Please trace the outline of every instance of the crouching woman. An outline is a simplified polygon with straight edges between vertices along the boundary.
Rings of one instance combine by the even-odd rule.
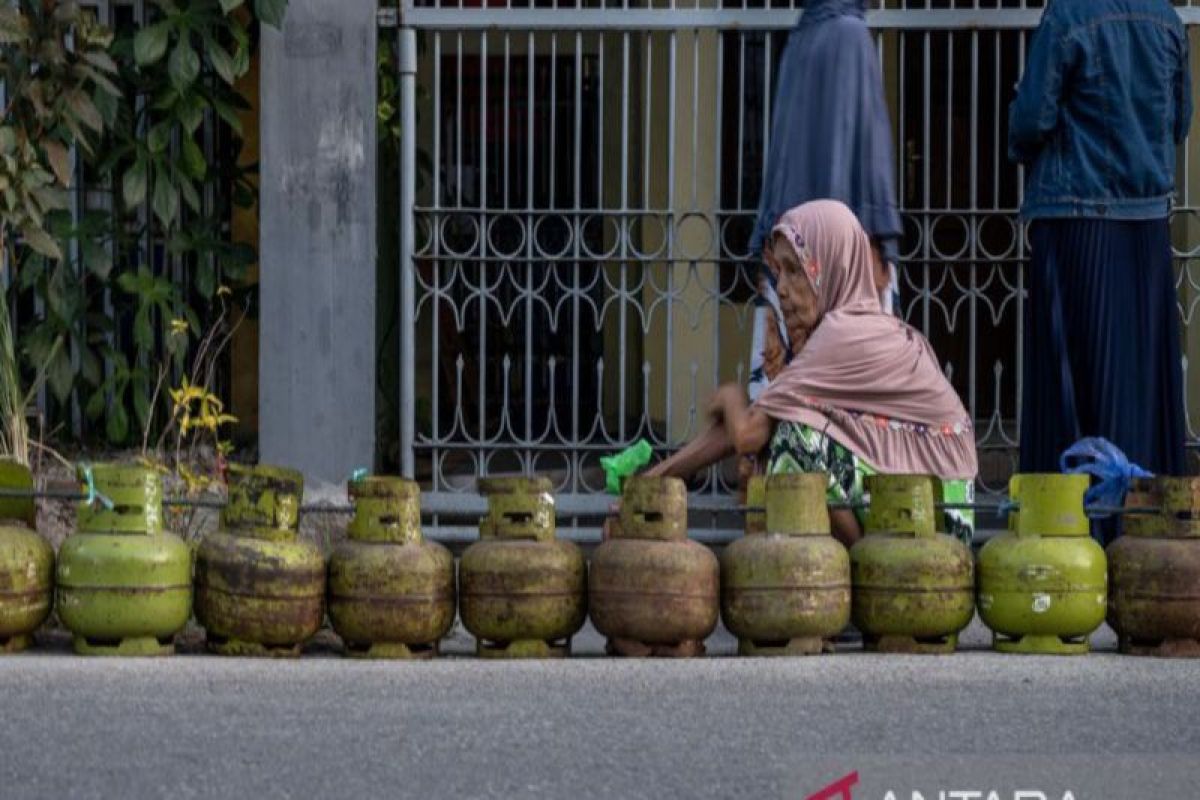
[[[941,478],[945,500],[960,503],[972,502],[977,463],[973,426],[957,394],[941,370],[931,346],[919,332],[882,309],[873,276],[871,242],[852,212],[840,202],[824,200],[804,204],[784,214],[772,234],[771,250],[777,271],[780,306],[794,355],[752,405],[738,384],[722,385],[709,405],[710,428],[677,453],[648,471],[649,475],[686,477],[735,453],[765,460],[765,473],[828,472],[828,502],[838,505],[862,503],[864,478],[873,474],[928,474]],[[861,513],[843,507],[831,510],[835,535],[848,546],[862,536]],[[950,511],[947,529],[969,543],[973,526],[970,513]]]

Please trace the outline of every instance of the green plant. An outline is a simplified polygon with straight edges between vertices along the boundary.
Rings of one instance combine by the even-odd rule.
[[[232,449],[231,442],[222,435],[237,418],[225,412],[225,405],[213,388],[217,364],[228,347],[234,333],[245,317],[244,313],[233,321],[229,321],[230,309],[226,302],[232,291],[222,285],[216,292],[220,313],[193,349],[190,371],[181,377],[177,386],[167,388],[168,369],[166,363],[160,366],[150,406],[151,411],[143,428],[141,462],[161,472],[186,495],[193,498],[203,496],[223,481],[226,460]],[[188,538],[194,538],[202,519],[196,507],[175,507],[169,511],[172,528]],[[151,445],[156,400],[165,395],[169,406],[169,413],[156,441]],[[172,337],[185,349],[191,333],[190,323],[176,318],[172,323]]]
[[[7,100],[0,128],[0,257],[11,271],[20,260],[18,253],[34,253],[46,262],[62,263],[64,251],[55,235],[56,212],[68,206],[65,190],[71,185],[74,173],[69,152],[74,147],[86,152],[112,121],[115,101],[120,91],[112,80],[118,68],[107,51],[112,35],[76,2],[45,0],[18,0],[0,7],[0,79],[5,84]],[[63,354],[63,337],[52,337],[40,344],[35,366],[36,377],[29,392],[22,393],[17,354],[6,303],[0,328],[0,423],[0,453],[28,464],[29,437],[25,419],[27,402],[44,377],[59,378],[54,369],[70,359]],[[68,302],[64,295],[53,299]]]
[[[250,27],[255,18],[275,27],[281,24],[287,0],[255,0],[249,13],[243,0],[192,0],[178,3],[173,0],[153,0],[161,17],[120,42],[116,52],[135,67],[126,77],[150,102],[132,112],[120,146],[111,154],[114,162],[128,161],[121,180],[124,203],[133,208],[149,197],[153,212],[164,227],[171,228],[177,221],[182,200],[196,214],[203,214],[200,186],[209,175],[209,165],[196,137],[206,113],[213,112],[237,134],[241,133],[239,114],[246,106],[233,86],[250,68]]]
[[[46,237],[18,254],[10,301],[41,307],[35,322],[22,324],[18,350],[32,372],[45,366],[53,413],[61,419],[74,401],[109,443],[125,444],[149,424],[165,425],[170,413],[155,415],[154,404],[168,402],[157,380],[164,369],[177,381],[186,371],[191,353],[204,339],[202,332],[229,320],[216,296],[219,284],[238,281],[256,257],[253,247],[229,242],[227,227],[234,205],[249,206],[256,198],[249,168],[239,167],[235,159],[245,103],[235,84],[248,70],[258,24],[280,24],[287,0],[150,0],[147,25],[105,35],[106,51],[91,64],[119,94],[92,103],[105,125],[101,145],[77,151],[83,171],[93,183],[113,187],[112,201],[99,207],[82,206],[73,216],[53,208],[43,215]],[[64,155],[78,132],[91,133],[92,126],[76,123],[62,140]]]

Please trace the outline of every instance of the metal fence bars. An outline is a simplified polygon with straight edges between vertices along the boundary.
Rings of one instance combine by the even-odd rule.
[[[403,131],[401,210],[401,452],[404,471],[429,481],[428,510],[476,511],[468,493],[477,475],[513,472],[550,474],[564,507],[605,509],[599,457],[642,437],[666,451],[691,438],[704,422],[706,396],[718,383],[747,378],[754,264],[747,248],[767,152],[777,61],[799,11],[776,4],[627,2],[623,5],[475,2],[406,4],[399,10]],[[904,316],[929,336],[978,425],[983,491],[1000,491],[1015,460],[1020,413],[1023,268],[1028,247],[1017,217],[1023,176],[1006,158],[1007,107],[1040,13],[1040,2],[890,2],[870,12],[894,128],[903,220],[902,303]],[[1194,140],[1180,151],[1179,203],[1174,222],[1185,351],[1200,344],[1191,324],[1200,297],[1197,151]],[[713,469],[695,489],[697,508],[727,504],[733,477]],[[1200,376],[1188,374],[1189,412],[1200,411]],[[1179,6],[1196,42],[1200,6]]]

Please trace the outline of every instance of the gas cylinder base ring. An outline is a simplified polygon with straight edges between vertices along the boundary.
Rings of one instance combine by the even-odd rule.
[[[993,647],[997,652],[1015,654],[1048,655],[1087,655],[1090,651],[1090,637],[1062,637],[1054,635],[1028,635],[1017,638],[993,634]]]
[[[357,643],[346,641],[344,645],[344,655],[349,658],[363,659],[396,660],[430,660],[438,656],[438,643],[408,644],[401,642],[389,642]]]
[[[1200,639],[1143,639],[1127,636],[1121,636],[1119,644],[1121,654],[1137,656],[1147,656],[1165,658],[1200,658]]]
[[[938,637],[917,637],[897,635],[873,635],[863,634],[863,646],[865,651],[888,654],[947,655],[956,652],[958,638],[956,634]]]
[[[738,655],[746,657],[807,656],[819,655],[823,653],[833,653],[837,649],[833,641],[817,637],[799,637],[788,640],[780,641],[757,641],[745,638],[739,639]]]
[[[672,643],[649,643],[631,639],[617,638],[609,638],[606,647],[606,652],[613,656],[637,658],[657,657],[666,658],[691,658],[704,656],[706,651],[703,641],[698,639],[688,640]]]
[[[175,650],[174,635],[163,637],[129,637],[118,639],[106,639],[77,636],[73,637],[73,649],[76,654],[83,655],[134,657],[165,656],[174,654]]]
[[[212,653],[225,656],[263,658],[297,658],[301,655],[302,643],[277,645],[252,642],[208,634],[206,641],[207,649]]]
[[[9,654],[19,653],[28,649],[33,643],[33,638],[31,634],[17,634],[4,639],[0,639],[0,653]]]
[[[562,659],[570,656],[570,637],[558,640],[514,640],[510,642],[497,642],[479,639],[476,648],[477,657],[491,659]]]

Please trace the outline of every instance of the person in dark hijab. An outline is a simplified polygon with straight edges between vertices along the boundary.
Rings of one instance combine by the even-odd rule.
[[[793,351],[785,320],[789,310],[780,306],[774,288],[774,276],[766,246],[772,230],[786,211],[811,200],[830,199],[842,202],[852,210],[875,246],[876,275],[885,309],[892,310],[895,291],[895,266],[899,259],[898,242],[903,231],[896,203],[892,133],[884,97],[878,55],[865,21],[866,0],[806,0],[798,26],[791,33],[782,57],[774,104],[771,138],[756,224],[750,242],[749,253],[762,256],[768,267],[761,274],[759,305],[755,315],[750,388],[751,397],[756,397]]]
[[[1033,41],[1009,119],[1009,155],[1027,168],[1022,218],[1030,221],[1031,258],[1027,280],[1020,469],[1027,472],[1058,471],[1061,452],[1083,436],[1103,436],[1125,452],[1130,460],[1157,474],[1184,474],[1186,431],[1177,299],[1169,220],[1175,188],[1176,146],[1187,137],[1192,115],[1188,38],[1177,12],[1167,0],[1054,0],[1047,8]],[[1097,529],[1099,539],[1115,536],[1115,524]]]

